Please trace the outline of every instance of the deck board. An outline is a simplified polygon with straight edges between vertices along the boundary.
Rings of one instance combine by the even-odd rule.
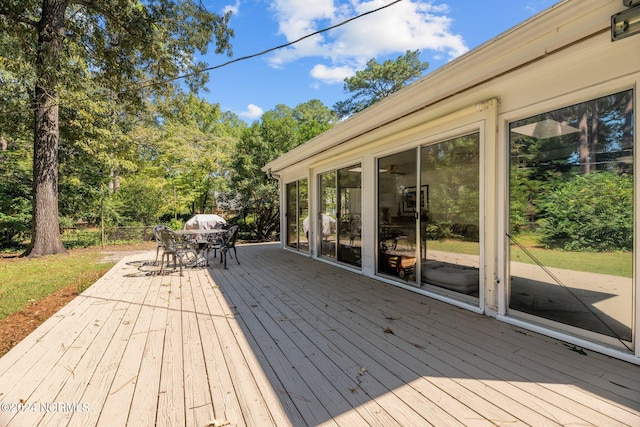
[[[581,355],[562,342],[509,325],[282,249],[273,244],[239,245],[241,264],[230,258],[226,271],[213,259],[208,269],[186,269],[182,278],[177,274],[130,277],[143,261],[155,259],[155,251],[122,260],[109,272],[0,359],[0,403],[54,404],[84,404],[89,410],[44,412],[39,405],[32,413],[0,412],[0,426],[66,425],[73,426],[204,426],[214,423],[236,426],[376,426],[603,425],[640,426],[640,367],[591,352]]]

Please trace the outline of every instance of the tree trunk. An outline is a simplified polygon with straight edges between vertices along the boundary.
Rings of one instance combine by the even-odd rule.
[[[67,0],[43,0],[42,16],[38,26],[38,44],[36,64],[37,79],[34,96],[35,123],[34,128],[33,183],[33,200],[32,241],[25,255],[34,257],[67,252],[62,243],[59,226],[58,189],[59,103],[59,95],[57,89],[60,54],[64,36],[64,15],[67,4]]]
[[[597,155],[599,147],[599,133],[600,131],[599,126],[600,122],[599,111],[599,104],[597,100],[594,100],[591,104],[592,108],[591,125],[591,140],[590,149],[591,153],[590,160],[590,171],[594,172],[598,169],[597,159]]]
[[[580,174],[587,174],[591,172],[590,167],[591,166],[590,159],[589,133],[588,122],[588,112],[585,104],[584,103],[579,106],[578,116],[579,140],[579,152]]]

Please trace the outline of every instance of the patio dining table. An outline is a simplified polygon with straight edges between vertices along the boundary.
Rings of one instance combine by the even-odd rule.
[[[174,232],[180,236],[196,250],[199,255],[203,255],[208,243],[218,235],[226,232],[226,230],[222,228],[216,228],[214,229],[198,229],[178,230]]]

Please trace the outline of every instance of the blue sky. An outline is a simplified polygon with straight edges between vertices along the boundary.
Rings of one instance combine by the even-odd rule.
[[[294,45],[262,56],[234,63],[210,72],[209,92],[200,94],[205,99],[239,115],[249,123],[260,118],[262,113],[281,103],[291,107],[317,98],[330,108],[337,102],[348,97],[343,88],[343,80],[365,66],[368,59],[375,58],[379,62],[396,58],[408,50],[420,49],[422,60],[430,63],[428,73],[558,2],[559,0],[404,0],[380,11]],[[212,11],[221,13],[228,9],[233,11],[230,26],[234,29],[233,58],[209,53],[203,59],[212,67],[232,59],[257,53],[290,42],[315,31],[334,25],[347,19],[393,2],[394,0],[240,0],[213,1],[203,3]]]

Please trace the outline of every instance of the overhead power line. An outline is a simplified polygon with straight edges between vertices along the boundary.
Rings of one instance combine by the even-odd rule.
[[[149,81],[135,86],[140,89],[152,86],[164,84],[191,77],[199,75],[203,73],[225,67],[234,63],[258,57],[274,51],[282,49],[296,44],[306,39],[342,26],[368,15],[372,14],[401,2],[403,0],[396,0],[388,4],[353,17],[334,25],[314,32],[306,35],[288,43],[267,49],[257,53],[236,58],[221,64],[209,67],[198,71],[159,81]]]
[[[339,23],[314,32],[301,37],[293,41],[252,54],[236,58],[215,66],[208,67],[204,69],[167,79],[159,80],[151,80],[141,83],[135,84],[120,92],[122,94],[132,91],[169,83],[195,76],[231,65],[231,64],[261,56],[274,51],[294,45],[306,39],[329,31],[342,26],[366,16],[380,11],[401,2],[403,0],[395,0],[388,4],[345,20]],[[5,111],[1,114],[20,114],[17,112]]]

